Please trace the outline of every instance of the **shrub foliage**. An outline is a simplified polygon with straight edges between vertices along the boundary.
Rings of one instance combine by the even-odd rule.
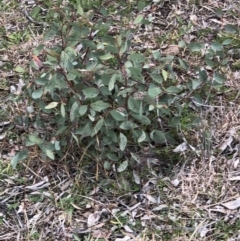
[[[181,51],[185,51],[185,56],[203,55],[203,66],[190,69],[187,61],[173,54],[164,55],[158,50],[136,49],[133,38],[141,25],[152,24],[139,14],[133,23],[134,27],[118,26],[118,30],[114,31],[110,30],[112,22],[107,20],[107,10],[100,8],[101,17],[95,22],[93,11],[84,12],[80,4],[75,3],[63,7],[59,7],[47,14],[51,24],[44,36],[45,43],[38,46],[34,53],[35,57],[30,64],[41,74],[33,81],[28,84],[26,90],[30,97],[30,104],[35,111],[36,115],[34,120],[35,132],[30,134],[27,141],[27,146],[36,145],[41,148],[43,155],[54,160],[63,157],[69,148],[79,149],[82,155],[86,154],[91,157],[99,156],[104,162],[105,168],[110,168],[110,163],[122,160],[127,151],[137,150],[152,143],[156,145],[178,142],[177,129],[181,126],[183,115],[193,110],[193,104],[204,104],[203,100],[206,98],[210,99],[224,84],[225,78],[221,73],[226,63],[223,45],[221,42],[214,42],[206,50],[202,43],[185,43],[182,39],[176,46]],[[125,159],[119,171],[124,170],[128,164]],[[200,118],[190,120],[196,125]]]

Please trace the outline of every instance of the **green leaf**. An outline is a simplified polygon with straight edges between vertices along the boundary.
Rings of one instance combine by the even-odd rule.
[[[181,48],[187,47],[186,46],[186,45],[185,41],[182,40],[178,42],[178,46]]]
[[[121,129],[126,130],[135,129],[133,128],[138,128],[138,125],[132,122],[128,121],[124,121],[119,127]]]
[[[163,68],[162,73],[163,76],[165,82],[166,81],[168,77],[168,75],[167,70],[166,72]]]
[[[119,53],[120,56],[122,56],[122,54],[126,52],[128,50],[130,42],[129,41],[127,36],[125,42],[123,46],[121,46]],[[126,35],[128,36],[129,35],[129,31]]]
[[[25,73],[25,69],[19,66],[18,66],[14,69],[15,71],[16,72],[21,73]]]
[[[39,85],[46,85],[47,84],[49,80],[45,77],[41,78],[39,78],[35,79],[35,83]]]
[[[215,12],[216,16],[220,18],[222,17],[223,13],[222,9],[218,8],[215,10]]]
[[[148,95],[152,98],[154,98],[158,96],[162,91],[160,88],[152,84],[150,84],[148,91]]]
[[[71,132],[72,137],[73,137],[79,147],[79,141],[77,137],[74,133]]]
[[[73,69],[73,66],[71,62],[69,54],[65,51],[62,51],[60,57],[60,65],[61,67],[66,69],[69,70]]]
[[[155,81],[157,83],[163,84],[161,83],[163,83],[163,79],[161,75],[159,74],[157,74],[151,73],[150,76],[154,82]]]
[[[202,80],[198,79],[195,79],[191,81],[192,85],[192,89],[195,90],[202,84]]]
[[[213,42],[215,43],[212,43],[210,47],[212,50],[216,52],[219,51],[223,50],[223,45],[217,42]]]
[[[118,96],[123,96],[125,98],[127,95],[127,93],[132,93],[134,90],[134,88],[126,88],[124,89],[119,91],[117,95]]]
[[[47,149],[45,151],[47,156],[51,159],[54,160],[55,159],[54,154],[52,151],[53,150]]]
[[[87,98],[94,98],[98,96],[99,92],[99,90],[95,88],[91,87],[87,88],[86,88],[82,90],[82,91],[86,97]]]
[[[102,60],[108,60],[114,57],[113,56],[113,55],[109,53],[106,54],[98,57]]]
[[[140,107],[140,101],[136,100],[132,97],[130,96],[128,99],[128,108],[133,111],[137,113],[139,113]]]
[[[202,50],[204,46],[202,44],[195,42],[193,42],[189,44],[188,45],[187,47],[193,52],[197,52]]]
[[[175,86],[171,86],[169,87],[165,90],[165,91],[169,93],[178,93],[182,91],[182,89],[180,89]]]
[[[100,100],[96,102],[95,102],[90,105],[92,109],[98,112],[99,112],[109,107],[111,105],[107,103]]]
[[[104,120],[102,117],[96,124],[91,134],[91,137],[95,136],[99,131],[100,129],[101,131],[102,125],[103,127]]]
[[[108,90],[109,89],[105,86],[101,86],[99,89],[102,94],[106,96],[112,96],[112,92]]]
[[[142,130],[141,136],[139,137],[137,141],[139,142],[137,143],[139,143],[143,142],[146,138],[146,133]]]
[[[228,45],[232,43],[233,39],[227,39],[223,41],[222,44],[224,45]]]
[[[186,61],[182,60],[183,59],[178,58],[178,62],[179,60],[180,65],[183,69],[187,70],[189,67]]]
[[[83,38],[82,43],[83,43],[85,47],[87,47],[91,49],[97,49],[97,45],[92,41],[86,39],[84,40]]]
[[[82,7],[79,0],[78,2],[77,0],[77,12],[80,16],[84,16],[84,12]]]
[[[225,83],[226,79],[224,76],[218,73],[214,73],[214,78],[213,76],[214,82],[215,80],[218,84],[222,84],[221,85]]]
[[[58,65],[58,59],[55,57],[53,57],[49,55],[47,55],[47,60],[43,63],[46,65],[53,66],[51,67],[56,66]]]
[[[31,12],[31,16],[35,19],[40,12],[41,8],[37,6],[36,8],[35,6]]]
[[[139,81],[144,82],[144,78],[142,74],[142,69],[139,67],[129,67],[128,69],[130,72],[131,77]]]
[[[192,100],[198,105],[198,104],[201,105],[204,103],[202,98],[197,94],[196,94],[192,96]]]
[[[229,33],[233,33],[233,34],[237,32],[238,32],[238,28],[234,25],[230,24],[226,24],[224,27],[225,31]]]
[[[169,125],[170,127],[177,128],[179,126],[181,118],[179,116],[175,116],[173,117],[172,117],[170,122]]]
[[[202,81],[207,81],[208,77],[208,75],[206,71],[207,70],[202,69],[200,70],[199,71],[199,79]]]
[[[124,121],[126,119],[126,115],[124,113],[117,110],[114,110],[110,111],[111,116],[116,120],[119,121]]]
[[[43,93],[43,88],[40,88],[32,92],[32,98],[35,99],[41,98]]]
[[[38,56],[45,47],[45,45],[43,44],[41,44],[33,51],[34,55],[37,55]]]
[[[119,157],[112,153],[108,153],[107,155],[108,159],[109,159],[113,161],[118,161],[119,159]]]
[[[43,140],[35,135],[29,135],[28,137],[31,142],[38,145],[43,143]]]
[[[55,37],[57,34],[57,30],[53,29],[49,29],[44,35],[44,40],[46,41],[50,39]]]
[[[125,150],[127,143],[127,139],[125,135],[121,133],[120,132],[119,141],[120,141],[119,144],[120,150],[123,151]]]
[[[129,61],[130,59],[133,63],[135,67],[140,67],[142,63],[146,62],[145,61],[145,57],[141,54],[137,53],[133,53],[135,54],[131,54],[129,57]]]
[[[128,166],[128,161],[126,160],[124,161],[123,161],[117,169],[118,172],[123,172]]]
[[[111,165],[109,161],[105,161],[104,164],[104,169],[106,170],[110,170],[111,169]]]
[[[112,91],[114,89],[115,81],[116,83],[117,74],[113,74],[113,75],[110,80],[109,82],[108,89],[110,91]]]
[[[137,8],[138,6],[138,11],[142,11],[146,6],[146,2],[144,1],[140,1],[139,0],[138,4]]]
[[[158,130],[153,130],[150,134],[150,138],[155,141],[157,142],[164,143],[166,140],[165,134],[162,132]]]
[[[45,109],[52,109],[56,107],[59,103],[60,102],[53,102],[49,103],[46,107],[45,105]]]
[[[103,7],[101,7],[100,12],[104,17],[107,17],[108,15],[107,9]]]
[[[130,152],[131,156],[133,159],[134,160],[138,163],[140,163],[140,156],[135,153],[131,152],[131,154]]]
[[[152,54],[154,58],[154,59],[160,61],[162,57],[159,50],[155,51],[154,50]]]
[[[18,162],[23,160],[27,158],[28,156],[28,152],[27,150],[23,150],[19,152],[11,159],[11,164],[13,169],[15,169],[17,165]]]
[[[134,118],[135,119],[143,125],[145,125],[146,126],[151,124],[151,120],[146,116],[142,115],[142,116],[139,114],[132,114],[132,115]]]
[[[65,132],[66,130],[67,128],[68,130],[68,126],[64,126],[59,129],[58,130],[55,134],[56,136],[60,135],[67,132]]]
[[[81,107],[80,105],[79,111],[79,115],[82,116],[87,112],[88,106],[86,105],[82,105]]]
[[[116,53],[114,54],[118,53],[118,48],[116,46],[110,45],[106,45],[108,46],[105,46],[106,51],[107,51],[111,53]]]
[[[138,15],[134,21],[134,22],[132,23],[137,24],[141,23],[142,19],[143,21],[144,15]]]
[[[206,64],[210,67],[212,68],[216,66],[216,62],[215,62],[211,59],[206,57],[205,60]]]
[[[79,104],[76,100],[76,102],[74,102],[71,108],[70,113],[70,119],[72,123],[78,115]]]
[[[85,126],[83,127],[81,127],[81,131],[78,131],[77,129],[76,134],[80,134],[81,136],[81,141],[84,137],[91,136],[92,131],[93,129],[90,122],[87,122]]]

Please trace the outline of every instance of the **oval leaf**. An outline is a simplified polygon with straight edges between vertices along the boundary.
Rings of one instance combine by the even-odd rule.
[[[127,143],[127,139],[125,135],[121,133],[120,132],[120,137],[119,135],[120,141],[119,146],[121,151],[124,151],[126,147]]]
[[[163,76],[165,82],[166,81],[168,77],[168,75],[167,70],[166,72],[163,68],[162,73]]]
[[[139,143],[143,142],[146,138],[146,135],[144,131],[142,129],[142,134],[141,135],[138,139],[137,142],[138,140],[138,144]]]
[[[134,24],[138,24],[141,23],[142,19],[143,21],[144,16],[142,15],[138,15],[134,21]]]
[[[150,134],[151,139],[157,142],[164,143],[166,140],[165,134],[162,132],[157,130],[153,130]]]
[[[46,107],[45,105],[45,109],[51,109],[56,107],[59,103],[57,102],[53,102],[49,103]]]
[[[82,90],[82,91],[86,97],[87,98],[96,98],[94,97],[98,96],[99,92],[99,90],[95,88],[91,87],[87,88]]]
[[[128,99],[128,108],[133,111],[137,113],[139,113],[140,107],[140,103],[139,101],[134,99],[134,98],[130,96]]]
[[[43,143],[43,140],[35,135],[29,135],[29,137],[28,137],[31,142],[38,145]]]
[[[120,129],[127,130],[133,129],[138,127],[138,125],[132,122],[128,121],[124,121],[119,127]]]
[[[110,92],[111,91],[115,88],[114,87],[116,80],[117,75],[115,73],[111,78],[109,82],[108,88]]]
[[[107,60],[113,58],[113,55],[109,53],[106,54],[99,57],[101,60]]]
[[[150,84],[150,86],[148,90],[148,95],[154,98],[159,95],[162,91],[159,87],[155,86],[154,86]]]
[[[92,109],[98,112],[99,112],[109,107],[110,105],[107,103],[102,101],[99,101],[95,102],[90,105]]]
[[[124,161],[123,161],[117,169],[118,172],[122,172],[126,169],[128,165],[128,161],[126,160]]]
[[[27,150],[23,150],[19,152],[11,159],[11,164],[13,169],[15,169],[18,162],[23,160],[27,158],[28,156],[28,152]]]
[[[92,137],[97,134],[102,127],[104,122],[104,120],[102,117],[96,124],[92,132],[91,137]]]
[[[73,122],[77,116],[78,114],[78,110],[79,106],[78,102],[74,102],[71,108],[70,113],[70,118],[71,122]]]
[[[234,33],[238,32],[238,28],[234,25],[230,24],[226,24],[224,27],[225,31],[229,33]]]
[[[53,150],[47,149],[46,150],[46,154],[50,159],[54,160],[55,159],[54,154],[52,151]]]
[[[119,121],[124,121],[126,119],[126,115],[122,112],[115,110],[111,110],[113,111],[110,111],[111,116],[116,120]]]
[[[167,88],[166,91],[166,92],[171,93],[178,93],[182,91],[182,90],[174,86],[171,86]]]
[[[43,93],[43,88],[40,88],[32,92],[32,98],[35,99],[41,98],[41,97]]]
[[[193,43],[188,44],[188,48],[193,52],[197,52],[202,50],[203,49],[203,45],[199,43],[195,42],[191,42]]]
[[[82,116],[87,112],[88,106],[86,105],[82,105],[81,107],[80,105],[79,112],[80,116]]]

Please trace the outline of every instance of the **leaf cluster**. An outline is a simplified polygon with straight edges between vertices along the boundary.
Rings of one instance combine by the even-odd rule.
[[[87,150],[91,157],[99,156],[105,161],[104,168],[110,168],[110,162],[116,162],[127,157],[125,153],[133,147],[147,146],[151,143],[158,145],[177,142],[176,131],[181,124],[183,110],[191,110],[192,100],[199,105],[203,104],[203,99],[212,93],[211,90],[219,90],[224,83],[225,79],[221,72],[223,66],[228,62],[224,52],[224,43],[215,42],[206,50],[201,43],[191,43],[187,45],[183,40],[179,42],[178,47],[183,51],[187,51],[190,55],[201,54],[205,51],[203,63],[209,68],[196,66],[194,78],[187,75],[190,68],[186,60],[175,55],[162,56],[160,51],[143,52],[132,49],[132,37],[145,19],[139,15],[134,22],[136,29],[127,29],[122,27],[118,33],[109,32],[110,24],[106,20],[107,11],[104,16],[95,21],[93,11],[84,12],[79,2],[75,4],[57,8],[51,17],[51,24],[44,37],[47,44],[42,44],[35,50],[34,54],[45,61],[41,63],[33,60],[31,66],[41,71],[41,75],[28,85],[27,89],[30,99],[30,104],[36,112],[36,117],[34,121],[35,132],[28,136],[27,146],[36,145],[40,147],[44,155],[54,160],[57,156],[62,157],[69,148],[74,146],[83,152]],[[128,162],[124,161],[118,170],[120,172],[127,168]],[[179,75],[187,77],[184,81],[180,80]],[[220,71],[212,73],[213,69]]]

